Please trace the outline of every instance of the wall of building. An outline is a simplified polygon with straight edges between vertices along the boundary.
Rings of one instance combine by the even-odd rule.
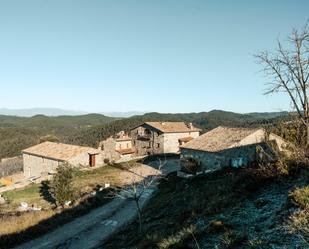
[[[43,174],[43,175],[48,173],[49,172],[55,172],[57,167],[64,162],[60,161],[32,155],[24,153],[23,156],[23,169],[25,177],[39,176]],[[77,167],[82,166],[86,167],[89,166],[89,154],[87,153],[82,153],[70,159],[67,163],[73,166]],[[96,166],[104,165],[103,159],[104,159],[102,154],[95,155],[96,159]]]
[[[208,152],[186,149],[181,147],[181,154],[182,158],[191,157],[198,159],[201,163],[202,169],[205,170],[216,170],[225,167],[231,166],[232,160],[236,160],[242,158],[243,165],[246,165],[252,162],[256,161],[256,149],[257,145],[261,146],[267,150],[267,146],[264,142],[259,144],[253,144],[228,149],[218,152]]]
[[[36,156],[24,153],[23,156],[23,169],[25,177],[40,176],[42,175],[40,174],[46,174],[49,172],[55,171],[58,166],[61,162],[54,160]]]
[[[102,148],[102,146],[98,149],[103,149],[100,156],[102,159],[103,162],[105,160],[103,159],[108,159],[110,161],[114,161],[119,160],[121,156],[120,155],[115,149],[116,149],[116,140],[113,138],[111,137],[101,142],[100,144],[104,146]]]
[[[164,153],[164,138],[162,133],[151,127],[145,126],[140,126],[130,131],[133,142],[133,146],[135,147],[136,153],[138,156],[150,154],[160,154]],[[149,134],[146,133],[146,130],[148,130]]]
[[[132,141],[130,140],[116,140],[115,148],[116,150],[127,149],[131,149],[132,147]]]
[[[179,151],[179,139],[181,138],[190,137],[195,138],[199,136],[199,132],[184,132],[182,133],[165,133],[164,135],[164,139],[162,143],[164,143],[164,153],[178,153]]]
[[[195,138],[199,136],[199,131],[192,132],[172,133],[163,133],[152,128],[151,126],[143,125],[131,130],[131,136],[133,140],[133,145],[136,149],[137,155],[158,154],[169,153],[179,153],[179,138],[190,137]],[[151,132],[149,134],[145,133],[146,129]]]
[[[90,157],[88,153],[83,153],[81,154],[80,154],[74,157],[69,160],[68,161],[69,164],[73,166],[89,166],[89,157]],[[95,155],[96,157],[96,166],[99,165],[99,155]]]

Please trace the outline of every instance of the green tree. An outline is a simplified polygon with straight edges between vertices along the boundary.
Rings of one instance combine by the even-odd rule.
[[[51,193],[56,202],[56,205],[64,207],[65,203],[72,200],[74,196],[74,191],[72,183],[73,179],[74,172],[72,167],[68,164],[65,163],[58,166],[57,171],[57,173],[55,174],[51,183]]]

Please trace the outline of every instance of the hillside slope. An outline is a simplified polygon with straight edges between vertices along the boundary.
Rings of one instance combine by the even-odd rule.
[[[277,175],[275,168],[253,168],[230,170],[226,170],[188,180],[179,178],[175,175],[171,175],[159,185],[159,190],[157,194],[145,208],[143,215],[144,225],[142,234],[138,232],[138,225],[136,221],[123,230],[99,248],[108,249],[116,248],[139,249],[157,249],[194,248],[213,249],[235,248],[242,249],[253,248],[266,249],[273,248],[277,249],[284,248],[308,248],[308,244],[300,235],[289,232],[289,217],[296,209],[289,200],[289,193],[298,187],[303,186],[309,182],[303,176],[308,169],[287,175]]]

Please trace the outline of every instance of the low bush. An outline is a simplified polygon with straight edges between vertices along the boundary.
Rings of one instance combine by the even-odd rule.
[[[302,188],[298,188],[293,191],[290,195],[292,202],[301,207],[301,208],[305,208],[309,207],[309,185],[307,186]]]

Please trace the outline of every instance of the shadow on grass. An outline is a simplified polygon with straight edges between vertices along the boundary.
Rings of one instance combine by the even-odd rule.
[[[51,188],[49,184],[50,184],[49,181],[45,181],[41,182],[40,190],[40,194],[43,198],[45,200],[51,204],[54,205],[56,205],[56,201],[53,197],[51,193]]]

